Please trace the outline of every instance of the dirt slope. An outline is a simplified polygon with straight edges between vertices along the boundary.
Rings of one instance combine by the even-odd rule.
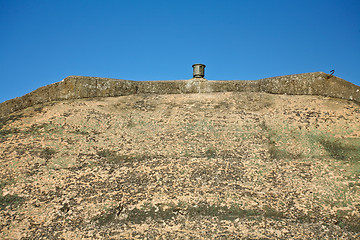
[[[355,239],[360,237],[360,106],[350,101],[314,96],[294,96],[244,92],[240,93],[220,93],[157,95],[137,95],[109,98],[83,99],[49,103],[34,106],[0,119],[0,239],[189,239]]]

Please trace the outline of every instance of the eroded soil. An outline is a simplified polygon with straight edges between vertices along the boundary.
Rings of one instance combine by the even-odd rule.
[[[258,93],[209,93],[205,94],[170,95],[142,95],[97,99],[84,99],[50,103],[29,108],[0,119],[0,239],[10,239],[222,239],[355,239],[360,237],[360,106],[350,101],[312,96],[293,96]]]

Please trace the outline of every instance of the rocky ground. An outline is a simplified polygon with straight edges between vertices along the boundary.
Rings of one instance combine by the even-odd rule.
[[[263,93],[208,93],[202,94],[158,95],[137,95],[111,98],[83,99],[49,103],[32,107],[0,119],[0,239],[229,239],[356,239],[360,237],[360,106],[351,101],[313,96],[274,95]]]

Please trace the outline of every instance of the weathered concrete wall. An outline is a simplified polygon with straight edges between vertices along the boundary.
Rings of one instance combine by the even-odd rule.
[[[168,81],[132,81],[93,77],[73,76],[68,77],[62,81],[42,87],[26,95],[0,103],[0,118],[14,112],[41,103],[70,99],[98,97],[108,97],[121,96],[135,94],[170,94],[193,93],[220,92],[239,92],[243,91],[254,92],[264,92],[276,94],[307,95],[317,95],[347,99],[360,103],[360,87],[335,76],[320,72],[309,73],[274,77],[252,81],[237,80],[211,81],[204,79],[176,80]]]
[[[260,82],[260,91],[277,94],[304,95],[316,95],[340,98],[356,101],[356,102],[360,103],[360,87],[353,84],[340,78],[325,73],[319,72],[311,73],[291,75],[269,78],[259,80]]]

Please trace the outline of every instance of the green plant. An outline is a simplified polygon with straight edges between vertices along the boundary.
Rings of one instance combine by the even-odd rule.
[[[13,134],[15,134],[19,132],[20,131],[16,128],[12,128],[14,129],[10,129],[0,130],[0,141],[4,141]]]
[[[266,206],[263,208],[264,212],[264,216],[266,217],[279,219],[280,218],[284,218],[284,214],[282,212],[278,211],[275,209],[269,206]]]
[[[71,131],[71,133],[83,135],[88,135],[89,133],[87,131],[83,130],[79,129],[81,130],[78,129],[74,131]]]
[[[284,127],[282,130],[280,126],[279,129],[274,129],[269,126],[263,121],[259,125],[268,140],[268,151],[271,159],[295,159],[300,158],[300,155],[293,154],[286,150],[283,146],[284,139],[284,135],[289,132],[288,125],[285,129]]]
[[[318,141],[330,155],[332,157],[337,160],[351,162],[351,163],[360,162],[360,140],[358,139],[337,139],[333,137],[328,136],[328,137],[321,136]]]
[[[31,148],[30,153],[35,156],[37,156],[46,160],[48,160],[52,158],[57,152],[57,151],[51,148],[47,147],[43,149],[36,149],[38,148],[32,149]]]
[[[336,213],[337,223],[341,228],[345,228],[353,232],[360,232],[360,218],[356,216],[351,215],[351,212],[353,211],[347,210],[338,210]]]
[[[45,159],[47,160],[52,158],[57,152],[56,150],[50,148],[46,148],[42,150],[41,149],[40,156],[40,157]]]
[[[216,149],[213,147],[209,147],[205,152],[205,154],[208,159],[215,158],[217,154]]]
[[[4,187],[9,183],[6,182],[0,182],[0,209],[2,210],[9,206],[12,207],[18,207],[24,200],[23,198],[16,195],[8,195],[10,194],[3,196],[3,195],[2,191]]]
[[[233,205],[229,207],[210,204],[203,202],[196,204],[191,204],[184,202],[180,202],[177,204],[158,204],[146,203],[140,208],[135,208],[131,210],[125,211],[127,217],[123,219],[116,218],[119,213],[118,208],[114,208],[110,209],[105,213],[93,219],[96,222],[100,225],[115,224],[129,222],[140,224],[150,219],[152,220],[161,222],[175,217],[178,215],[186,215],[191,218],[206,217],[215,217],[221,220],[233,220],[239,218],[248,217],[262,216],[266,214],[259,210],[251,209],[242,209],[237,205]],[[276,212],[276,216],[280,216],[280,214]],[[269,217],[274,217],[274,213],[272,216]]]
[[[114,164],[126,163],[128,162],[139,161],[152,157],[145,155],[137,155],[133,156],[129,155],[118,155],[116,151],[105,149],[106,150],[98,151],[97,154],[98,156],[103,158],[108,162]]]
[[[4,117],[0,118],[0,129],[1,129],[5,126],[6,126],[8,122],[12,122],[11,123],[23,117],[23,114],[19,114],[17,115],[13,115],[6,117]]]
[[[40,124],[33,124],[29,127],[21,132],[25,134],[36,135],[41,135],[45,133],[47,134],[52,132],[55,133],[62,133],[63,129],[63,126],[61,125],[50,123],[44,123]]]

